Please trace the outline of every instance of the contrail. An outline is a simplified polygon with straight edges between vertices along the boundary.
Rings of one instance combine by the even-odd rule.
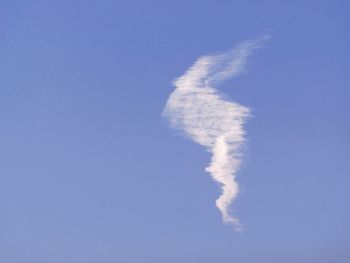
[[[239,230],[241,226],[239,220],[228,212],[231,204],[237,196],[239,191],[239,186],[235,179],[241,162],[241,149],[244,143],[244,137],[245,133],[243,127],[246,119],[249,115],[249,108],[227,100],[222,97],[215,88],[220,82],[236,76],[243,72],[246,61],[253,50],[259,48],[268,37],[266,36],[253,41],[241,42],[233,49],[225,53],[200,57],[180,78],[176,79],[173,83],[176,88],[170,96],[163,111],[163,115],[169,119],[174,127],[185,132],[186,135],[199,144],[205,146],[212,155],[211,163],[205,170],[211,174],[213,179],[221,185],[222,192],[220,196],[216,201],[216,205],[222,215],[224,222],[233,223]]]

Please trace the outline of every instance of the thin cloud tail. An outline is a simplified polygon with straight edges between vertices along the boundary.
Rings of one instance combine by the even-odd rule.
[[[216,206],[220,211],[222,215],[223,221],[227,223],[233,223],[237,229],[241,229],[241,225],[239,221],[236,217],[230,215],[229,210],[231,203],[237,198],[239,191],[239,186],[236,180],[236,174],[239,167],[241,161],[239,156],[237,156],[241,143],[234,142],[230,141],[231,134],[219,136],[216,140],[214,146],[212,150],[212,159],[210,164],[205,170],[210,173],[213,179],[220,184],[222,192],[218,199],[216,201]]]

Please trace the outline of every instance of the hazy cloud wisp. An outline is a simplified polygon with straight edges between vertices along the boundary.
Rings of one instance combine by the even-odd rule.
[[[268,37],[264,37],[254,41],[248,41],[240,43],[233,49],[223,54],[211,55],[201,57],[180,77],[173,82],[175,89],[169,98],[164,109],[163,113],[171,122],[174,127],[183,131],[190,138],[199,144],[204,146],[211,152],[212,156],[211,163],[206,169],[211,175],[214,180],[220,184],[222,191],[221,195],[216,201],[216,206],[220,211],[225,222],[232,223],[239,229],[240,225],[239,220],[228,212],[231,204],[237,196],[239,191],[239,186],[235,179],[241,162],[241,151],[244,141],[244,133],[243,125],[246,119],[249,115],[249,108],[227,100],[222,97],[215,88],[220,82],[239,75],[244,70],[244,66],[248,57],[254,49],[259,48]]]

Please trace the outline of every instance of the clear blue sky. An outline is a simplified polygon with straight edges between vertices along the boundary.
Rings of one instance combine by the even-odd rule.
[[[350,263],[350,158],[349,23],[349,1],[213,1],[67,1],[12,1],[0,1],[0,209],[0,262],[9,263],[113,263],[165,262],[170,263],[259,263],[263,262],[306,263]],[[182,74],[199,56],[214,52],[225,51],[241,41],[253,39],[268,32],[273,38],[249,59],[246,74],[225,83],[220,89],[232,99],[253,109],[253,116],[246,127],[248,143],[244,165],[237,178],[243,190],[234,206],[236,213],[247,229],[239,233],[223,223],[214,202],[219,194],[219,188],[204,170],[211,156],[201,147],[177,135],[161,117],[161,112],[172,89],[171,81]]]

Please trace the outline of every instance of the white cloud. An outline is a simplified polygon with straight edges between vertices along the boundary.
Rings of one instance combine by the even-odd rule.
[[[179,78],[174,81],[175,89],[167,101],[163,114],[170,119],[173,126],[178,129],[184,131],[186,135],[199,144],[205,146],[212,154],[212,159],[210,164],[205,170],[211,174],[213,179],[221,185],[222,193],[216,201],[216,206],[220,211],[225,222],[232,223],[239,229],[240,225],[239,220],[234,216],[229,213],[229,207],[238,195],[239,187],[235,179],[241,162],[241,148],[244,142],[244,137],[245,133],[243,127],[246,119],[249,115],[249,109],[239,104],[225,100],[218,92],[215,88],[220,82],[239,75],[244,70],[244,66],[248,57],[254,49],[259,48],[268,37],[264,37],[257,40],[243,42],[237,45],[234,49],[222,54],[205,56],[201,57]]]

